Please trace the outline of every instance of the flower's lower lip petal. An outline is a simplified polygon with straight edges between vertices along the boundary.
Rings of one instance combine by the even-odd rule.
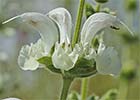
[[[29,58],[26,62],[25,60],[24,67],[20,67],[24,70],[37,70],[35,69],[39,68],[39,63],[35,60],[37,59],[31,58]]]
[[[54,65],[55,68],[68,71],[69,70],[73,68],[75,63],[75,61],[74,63],[75,59],[74,60],[74,62],[71,57],[73,56],[71,56],[65,52],[63,48],[62,48],[60,44],[57,44],[57,45],[54,52],[52,56],[52,61]]]
[[[121,69],[121,61],[116,50],[112,47],[108,47],[102,51],[98,54],[96,58],[97,70],[100,74],[107,74],[118,75]]]
[[[18,59],[18,63],[20,67],[24,70],[35,70],[40,67],[40,66],[37,60],[38,59],[44,56],[45,56],[45,47],[44,49],[43,44],[41,40],[38,40],[38,42],[34,44],[29,45],[31,46],[27,45],[23,46],[20,51]]]

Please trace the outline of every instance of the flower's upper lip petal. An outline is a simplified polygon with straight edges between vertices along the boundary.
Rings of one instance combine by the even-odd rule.
[[[71,14],[68,12],[69,11],[64,8],[57,8],[53,10],[48,13],[47,16],[49,16],[53,21],[54,19],[54,23],[55,21],[57,25],[58,25],[60,33],[60,43],[64,43],[65,42],[70,43],[72,34],[71,35],[72,25],[72,21]]]
[[[120,24],[126,28],[133,37],[134,35],[134,34],[129,28],[126,24],[119,20]]]
[[[45,15],[39,13],[33,12],[27,12],[29,13],[25,13],[21,15],[19,15],[8,20],[4,22],[3,23],[3,24],[18,18],[20,18],[22,21],[27,23],[37,30],[40,34],[42,39],[46,45],[46,52],[50,53],[49,52],[50,50],[56,41],[58,41],[58,29],[56,25],[50,18],[45,16]]]
[[[91,42],[91,41],[93,38],[98,32],[106,27],[111,27],[109,26],[114,25],[114,23],[118,21],[116,17],[112,15],[104,13],[100,12],[102,13],[96,13],[89,17],[85,23],[84,23],[81,33],[81,42],[85,43],[86,42]]]

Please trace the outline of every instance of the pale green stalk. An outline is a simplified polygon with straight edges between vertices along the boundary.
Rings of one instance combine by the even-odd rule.
[[[83,78],[82,80],[81,93],[81,100],[86,100],[88,88],[88,78]]]
[[[81,26],[82,20],[84,9],[85,0],[80,0],[78,11],[78,13],[76,21],[75,29],[72,41],[72,48],[74,48],[75,44],[78,42],[80,30]],[[73,78],[71,78],[63,76],[63,87],[61,95],[60,100],[66,100],[68,92],[70,86],[72,81],[73,81]],[[85,96],[86,92],[86,90],[85,92],[86,88],[85,86],[85,89],[83,90],[85,97],[86,95]],[[85,80],[84,84],[86,85],[87,80]]]
[[[72,42],[72,46],[73,48],[78,41],[80,32],[80,31],[82,19],[83,15],[84,9],[85,0],[80,0],[80,2],[78,10],[78,15],[77,16],[75,29]]]
[[[120,85],[119,89],[118,100],[127,100],[128,92],[128,83],[121,81],[120,80]]]

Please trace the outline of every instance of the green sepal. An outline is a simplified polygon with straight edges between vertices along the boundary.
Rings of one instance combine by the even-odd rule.
[[[38,62],[41,64],[44,64],[46,67],[47,68],[53,72],[57,73],[61,73],[62,72],[58,69],[57,69],[53,66],[52,59],[53,58],[49,57],[45,56],[46,57],[43,57],[39,59],[38,58]]]
[[[90,60],[88,60],[84,58],[80,58],[76,63],[74,68],[68,71],[65,71],[65,74],[68,76],[77,78],[75,77],[83,78],[81,77],[86,77],[96,74],[97,70],[96,69],[96,64],[94,59]]]

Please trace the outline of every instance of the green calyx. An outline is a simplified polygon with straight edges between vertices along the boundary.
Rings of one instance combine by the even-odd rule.
[[[76,62],[75,67],[65,73],[66,75],[74,77],[78,77],[82,78],[83,77],[87,77],[93,75],[97,73],[95,60],[94,59],[90,60],[84,59],[86,58],[82,58],[80,59]]]
[[[51,57],[46,57],[46,56],[41,58],[37,61],[41,64],[44,64],[46,67],[47,68],[52,71],[52,72],[61,74],[65,74],[65,76],[70,77],[76,78],[79,77],[87,77],[93,75],[97,73],[95,60],[94,59],[88,60],[84,58],[82,58],[78,59],[78,60],[75,65],[74,68],[73,68],[68,71],[64,71],[64,73],[62,73],[60,69],[56,69],[53,65]]]
[[[108,0],[94,0],[99,3],[104,3],[108,2]]]

